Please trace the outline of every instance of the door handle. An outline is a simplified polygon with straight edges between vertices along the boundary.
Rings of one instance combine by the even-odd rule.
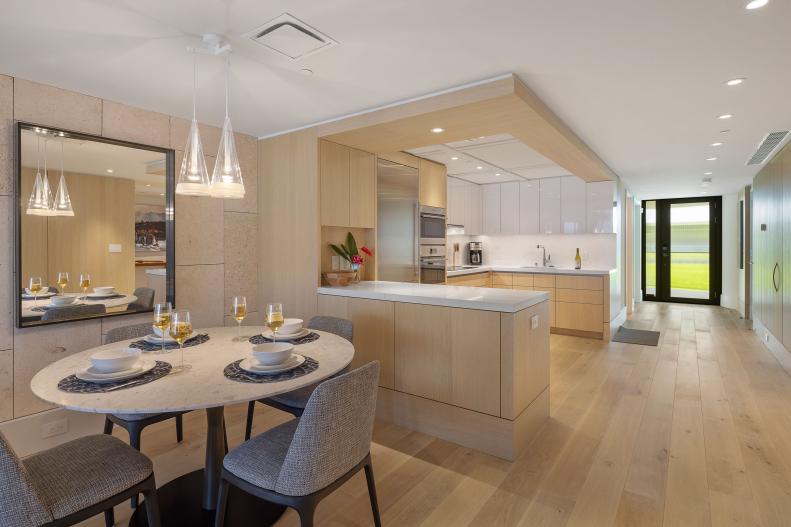
[[[776,292],[779,292],[779,284],[776,280],[776,274],[779,269],[779,263],[776,263],[773,269],[772,277],[773,285],[774,288]]]

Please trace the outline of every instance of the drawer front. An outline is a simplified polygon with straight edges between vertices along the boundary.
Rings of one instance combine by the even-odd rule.
[[[513,274],[506,272],[492,272],[491,277],[491,281],[492,287],[499,287],[503,286],[512,287],[513,283]]]
[[[556,300],[561,302],[602,305],[602,291],[590,290],[556,288]]]
[[[490,282],[489,279],[489,272],[479,273],[469,275],[464,275],[447,278],[447,285],[453,285],[475,287],[488,287]]]
[[[557,275],[557,288],[574,289],[595,290],[600,291],[603,289],[602,284],[602,278],[597,276],[577,276]]]
[[[555,327],[559,328],[600,333],[603,332],[603,310],[601,305],[568,303],[557,301],[555,304]]]
[[[534,287],[534,275],[530,274],[522,273],[513,273],[513,287]]]
[[[510,286],[502,285],[492,285],[491,288],[506,289],[514,289]]]
[[[534,281],[533,285],[537,290],[541,290],[547,288],[555,288],[556,284],[555,275],[546,275],[536,274],[532,276]]]
[[[528,288],[528,287],[516,287],[513,289],[518,289],[529,290],[547,293],[550,301],[555,301],[556,297],[556,292],[555,288],[533,287]]]

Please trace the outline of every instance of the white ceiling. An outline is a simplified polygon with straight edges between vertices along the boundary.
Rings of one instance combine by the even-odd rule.
[[[745,11],[746,0],[598,0],[537,1],[403,0],[396,2],[292,0],[71,0],[65,3],[42,0],[4,0],[0,20],[0,72],[189,118],[191,101],[191,58],[184,49],[199,44],[199,35],[212,32],[227,36],[236,50],[232,75],[232,116],[236,130],[262,136],[508,72],[517,73],[640,197],[664,197],[696,194],[704,172],[713,171],[712,194],[735,190],[760,168],[743,165],[766,132],[791,128],[791,113],[787,109],[791,48],[791,1],[773,0],[761,10]],[[338,45],[296,61],[251,42],[245,43],[238,37],[287,11],[338,41]],[[220,125],[223,111],[222,59],[200,56],[199,118]],[[728,88],[722,82],[741,75],[749,79],[741,86]],[[714,118],[725,112],[736,116],[727,122]],[[726,143],[717,149],[708,145],[721,139]],[[312,77],[299,73],[302,68],[312,69]],[[716,152],[718,161],[706,162]]]
[[[412,154],[438,162],[447,166],[449,175],[477,184],[498,183],[569,175],[568,171],[549,160],[509,134],[499,134],[491,136],[482,136],[462,141],[440,144],[409,150]]]

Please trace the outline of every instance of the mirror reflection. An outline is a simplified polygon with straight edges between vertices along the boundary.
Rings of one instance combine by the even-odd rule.
[[[168,250],[167,187],[170,152],[162,150],[152,150],[99,141],[86,136],[55,130],[19,125],[19,255],[18,272],[20,291],[20,326],[26,326],[112,315],[151,311],[156,302],[173,300],[168,293]]]

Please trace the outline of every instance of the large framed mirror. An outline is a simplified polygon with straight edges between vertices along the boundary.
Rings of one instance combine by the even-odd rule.
[[[27,123],[18,122],[16,132],[16,235],[17,327],[23,328],[93,318],[121,316],[151,311],[156,302],[170,301],[175,305],[174,188],[174,150],[121,141]]]

